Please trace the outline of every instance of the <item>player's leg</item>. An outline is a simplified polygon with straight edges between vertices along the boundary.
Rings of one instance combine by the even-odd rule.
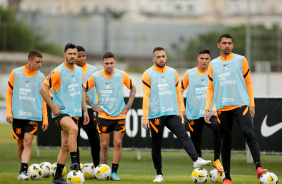
[[[191,141],[192,141],[194,145],[196,150],[199,157],[202,157],[201,148],[202,134],[204,122],[202,121],[205,119],[201,118],[200,119],[192,120],[189,122],[189,128]]]
[[[166,120],[164,117],[160,117],[160,118],[151,119],[149,120],[150,124],[151,137],[152,153],[152,158],[154,165],[154,167],[157,173],[157,175],[154,181],[152,182],[163,182],[162,165],[162,161],[161,148],[163,133],[164,129],[164,125]]]
[[[22,159],[21,161],[22,154],[24,147],[23,143],[23,139],[17,139],[17,148],[18,146],[17,153],[18,157],[21,163]]]
[[[80,163],[80,159],[79,146],[80,134],[80,130],[83,124],[84,118],[82,117],[80,117],[78,121],[78,128],[77,143],[77,161],[79,165]]]
[[[179,116],[173,115],[175,116],[171,116],[167,117],[167,120],[165,126],[173,133],[174,133],[182,145],[185,150],[191,158],[194,161],[193,166],[197,168],[200,167],[208,166],[211,162],[210,160],[205,160],[199,157],[194,146],[194,145],[189,137],[187,132],[186,131],[182,122],[182,120]]]
[[[65,130],[61,130],[61,147],[57,160],[57,167],[54,178],[53,179],[52,183],[64,183],[65,181],[61,177],[63,170],[67,161],[69,150],[68,143],[69,133]]]
[[[218,120],[216,116],[211,116],[210,120],[211,122],[211,124],[204,123],[206,125],[213,130],[213,136],[214,154],[214,159],[213,166],[220,172],[224,172],[224,170],[221,162],[220,161],[221,142],[220,137],[219,125]]]
[[[218,117],[220,121],[219,127],[220,131],[221,139],[222,143],[221,152],[222,162],[225,174],[226,179],[227,179],[231,180],[230,171],[231,152],[232,136],[233,118],[233,111],[223,111],[220,113],[218,113]]]
[[[256,168],[258,177],[264,172],[261,166],[260,154],[259,147],[257,140],[255,136],[252,120],[249,108],[248,106],[243,106],[234,110],[235,119],[242,131],[245,139],[247,143],[253,158]]]
[[[64,116],[60,121],[60,126],[61,124],[62,129],[68,133],[68,148],[70,153],[71,159],[71,163],[72,161],[70,168],[71,170],[75,170],[79,169],[79,165],[77,162],[77,143],[78,125],[77,127],[78,120],[75,119],[68,116]]]
[[[97,130],[97,126],[96,117],[95,117],[92,109],[90,109],[88,110],[89,118],[90,122],[86,125],[82,125],[82,127],[86,133],[88,137],[90,144],[91,149],[91,153],[93,161],[94,166],[96,167],[99,165],[100,159],[100,143],[99,134]]]
[[[101,164],[108,164],[108,150],[110,139],[110,133],[103,133],[101,134],[100,135],[100,148],[101,146],[100,154],[100,158]]]
[[[25,132],[23,141],[24,149],[22,153],[22,163],[27,163],[27,164],[29,163],[32,151],[32,142],[34,137],[35,136],[29,133]]]

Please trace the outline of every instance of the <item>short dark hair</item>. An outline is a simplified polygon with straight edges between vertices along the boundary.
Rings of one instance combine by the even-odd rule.
[[[43,56],[40,51],[36,50],[31,50],[28,55],[28,59],[32,59],[36,57],[43,58]]]
[[[102,56],[103,61],[105,58],[114,58],[115,60],[115,57],[113,53],[111,52],[105,52]]]
[[[69,49],[77,49],[76,45],[72,43],[67,43],[69,44],[66,44],[64,51],[65,52]]]
[[[201,49],[198,53],[198,55],[203,54],[210,54],[210,50],[208,49]]]
[[[232,36],[228,33],[226,33],[221,35],[220,36],[218,42],[219,44],[224,36],[224,38],[231,38],[232,40],[233,42],[233,40]]]
[[[161,47],[155,47],[153,51],[153,53],[156,51],[160,51],[164,50],[165,52],[165,49]]]
[[[83,51],[85,52],[85,49],[81,46],[77,46],[77,48],[78,52]]]

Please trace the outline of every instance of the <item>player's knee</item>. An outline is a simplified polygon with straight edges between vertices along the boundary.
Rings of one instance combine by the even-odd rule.
[[[122,140],[117,140],[119,141],[114,141],[114,147],[117,148],[121,148],[122,146]]]
[[[77,136],[78,132],[78,127],[76,126],[72,126],[70,129],[70,130],[69,134],[73,134]]]
[[[100,146],[102,150],[107,150],[109,146],[109,144],[105,142],[101,142]]]

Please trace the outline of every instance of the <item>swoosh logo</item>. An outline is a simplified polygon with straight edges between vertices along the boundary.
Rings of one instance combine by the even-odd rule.
[[[282,129],[282,122],[281,122],[277,124],[272,126],[268,126],[266,122],[267,122],[267,115],[266,115],[262,123],[261,130],[262,136],[267,137],[271,136],[272,135],[281,129]]]

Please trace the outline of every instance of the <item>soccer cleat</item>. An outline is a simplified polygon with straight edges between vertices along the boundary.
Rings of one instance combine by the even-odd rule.
[[[80,165],[76,162],[73,162],[70,166],[70,170],[79,170]]]
[[[110,179],[114,181],[120,181],[120,179],[118,177],[116,172],[112,172],[114,173],[111,173],[111,175]]]
[[[69,184],[66,182],[67,181],[62,178],[58,178],[60,179],[52,180],[52,184]]]
[[[196,168],[201,168],[205,166],[208,166],[213,162],[209,160],[205,160],[199,157],[193,164],[193,167]]]
[[[219,172],[224,172],[224,170],[222,164],[218,158],[217,160],[213,162],[213,167],[215,167],[218,171]]]
[[[160,174],[156,176],[155,180],[152,181],[154,182],[164,182],[163,175]]]
[[[231,180],[227,179],[225,179],[223,184],[232,184]]]
[[[18,179],[19,180],[30,180],[30,179],[27,174],[26,172],[21,172],[20,174],[19,172]]]
[[[256,171],[257,175],[258,180],[259,179],[263,173],[267,172],[269,170],[265,169],[261,168],[263,167],[258,167]]]

